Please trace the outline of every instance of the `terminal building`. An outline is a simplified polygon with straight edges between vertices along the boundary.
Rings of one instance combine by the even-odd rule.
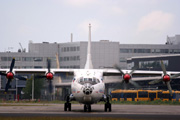
[[[31,42],[29,43],[28,52],[22,50],[18,50],[18,52],[9,52],[11,51],[4,52],[0,52],[0,68],[4,69],[9,68],[12,58],[15,57],[16,61],[15,68],[47,68],[47,58],[51,58],[52,68],[72,68],[79,69],[84,68],[86,60],[87,50],[87,46],[88,42],[84,41],[79,42],[56,43],[42,42],[44,43],[35,43]],[[107,40],[102,40],[91,43],[91,50],[93,67],[96,69],[113,68],[115,64],[120,66],[123,69],[130,69],[133,67],[132,60],[134,60],[133,57],[152,56],[169,55],[180,54],[180,35],[176,35],[173,37],[167,37],[167,42],[164,44],[120,44],[119,42],[115,42]],[[15,91],[16,87],[19,89],[25,87],[25,82],[19,80],[17,86],[15,81],[12,81],[9,91]],[[0,80],[1,81],[0,88],[2,92],[5,87],[6,81],[6,77],[1,77]],[[71,79],[66,77],[61,80],[62,83],[71,82]],[[59,81],[54,80],[54,86],[58,88]],[[169,70],[175,71],[174,70],[179,71],[173,68]],[[178,59],[173,59],[177,62],[178,62]],[[56,56],[59,56],[57,61]]]

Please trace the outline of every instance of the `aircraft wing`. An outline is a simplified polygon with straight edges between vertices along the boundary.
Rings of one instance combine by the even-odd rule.
[[[13,69],[13,72],[17,74],[19,73],[24,74],[22,73],[29,74],[36,74],[34,73],[40,74],[44,74],[48,72],[48,69]],[[51,72],[55,74],[62,73],[73,73],[74,71],[74,69],[51,69]],[[8,69],[0,69],[0,72],[7,72],[10,70]]]
[[[137,70],[133,72],[131,80],[134,81],[140,81],[155,80],[161,79],[163,74],[163,71],[149,71],[141,70]],[[106,76],[106,79],[104,81],[105,84],[112,83],[119,83],[117,82],[121,83],[123,78],[121,77],[123,76],[121,72],[119,70],[115,69],[105,69],[107,70],[103,70],[103,74],[105,78]],[[180,72],[174,72],[170,71],[166,73],[170,75],[172,76],[180,73]],[[121,70],[124,74],[129,73],[131,73],[131,70]]]
[[[163,71],[151,71],[141,70],[138,70],[134,71],[132,76],[139,77],[151,77],[162,76],[163,75]],[[106,76],[120,76],[123,74],[121,73],[116,69],[104,69],[103,71],[103,75]],[[172,75],[179,74],[180,72],[168,71],[166,72],[170,75]],[[129,73],[132,71],[130,70],[121,70],[125,73]]]
[[[161,76],[163,75],[163,71],[151,71],[141,70],[138,70],[134,71],[132,76],[135,77],[133,76],[138,77],[148,77]],[[48,69],[44,68],[45,69],[13,69],[13,72],[17,74],[20,73],[31,74],[35,73],[40,74],[44,74],[48,72]],[[120,76],[123,74],[121,73],[116,69],[99,69],[97,70],[103,71],[103,75],[106,76]],[[55,74],[64,73],[66,73],[73,74],[75,70],[80,70],[78,69],[51,69],[51,72]],[[179,74],[180,72],[167,71],[168,74],[171,75]],[[10,70],[8,69],[0,69],[0,72],[7,72]],[[129,73],[132,71],[130,70],[121,70],[125,73]]]

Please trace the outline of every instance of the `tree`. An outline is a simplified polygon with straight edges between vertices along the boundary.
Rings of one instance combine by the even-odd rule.
[[[35,77],[34,82],[34,99],[39,99],[41,95],[41,91],[44,85],[44,81],[46,81],[44,79],[40,79]],[[26,99],[31,99],[32,97],[32,83],[33,77],[31,77],[31,78],[27,80],[26,85],[25,89],[24,87],[23,90],[24,93],[23,98]]]

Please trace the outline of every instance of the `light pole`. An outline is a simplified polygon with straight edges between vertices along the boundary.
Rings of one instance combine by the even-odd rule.
[[[34,74],[32,74],[32,101],[34,101]],[[34,61],[37,59],[33,58],[33,69],[34,67]]]
[[[34,101],[34,74],[32,74],[32,101]]]
[[[34,101],[34,74],[32,74],[32,101]],[[35,67],[34,62],[38,60],[39,59],[33,58],[33,68],[35,68],[34,65]]]
[[[18,97],[17,99],[18,95],[18,89],[17,84],[18,86],[18,80],[16,78],[16,101],[18,101]]]

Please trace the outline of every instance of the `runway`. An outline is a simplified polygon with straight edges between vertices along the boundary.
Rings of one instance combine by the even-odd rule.
[[[112,105],[112,112],[104,112],[104,105],[102,104],[92,105],[92,112],[84,112],[83,109],[83,105],[79,104],[72,104],[72,111],[70,111],[64,112],[64,105],[62,104],[4,104],[0,104],[0,116],[13,116],[11,117],[18,116],[45,116],[52,116],[71,117],[105,117],[122,118],[135,119],[154,120],[170,120],[168,119],[179,120],[180,118],[180,106],[168,105]]]

